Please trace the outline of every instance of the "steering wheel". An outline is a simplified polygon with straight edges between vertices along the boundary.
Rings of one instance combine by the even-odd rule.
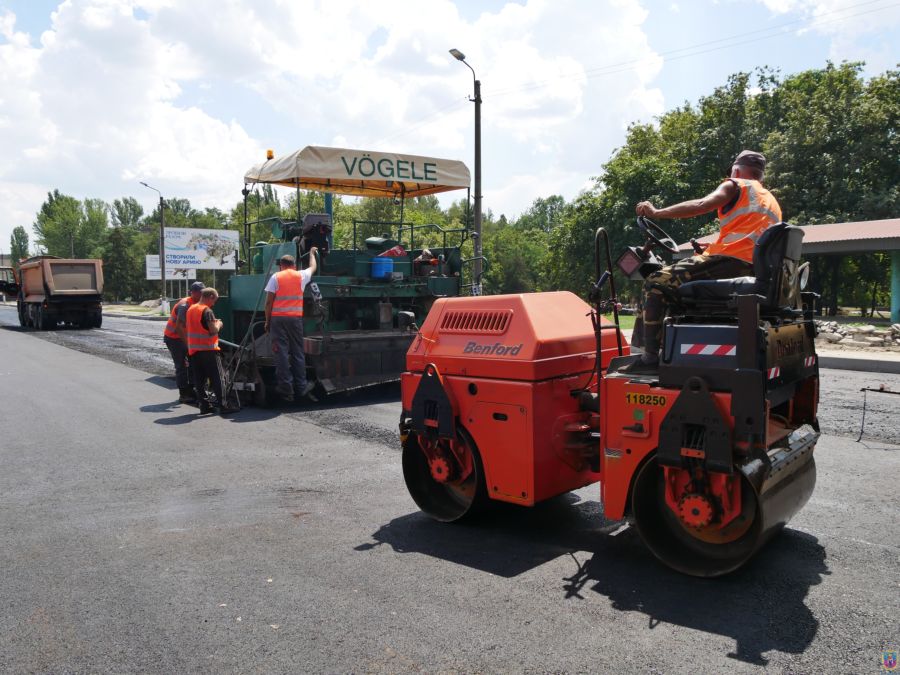
[[[654,222],[643,216],[637,216],[637,222],[638,228],[651,242],[664,250],[674,254],[678,252],[678,246],[672,238]]]

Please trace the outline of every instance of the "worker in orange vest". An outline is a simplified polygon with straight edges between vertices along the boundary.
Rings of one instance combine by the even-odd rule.
[[[179,402],[186,403],[196,402],[191,375],[185,326],[187,309],[199,301],[204,286],[202,282],[197,281],[190,285],[190,295],[180,300],[173,306],[164,330],[164,341],[174,362],[176,381],[179,391]]]
[[[279,260],[279,271],[271,276],[265,288],[267,295],[265,309],[265,329],[270,335],[276,370],[276,391],[285,401],[292,402],[295,398],[295,392],[300,397],[310,396],[315,384],[307,381],[303,342],[303,293],[317,267],[316,258],[317,247],[311,247],[309,254],[309,267],[301,271],[297,271],[294,257],[289,255],[282,256]]]
[[[767,160],[760,152],[744,149],[734,160],[729,177],[705,197],[658,209],[648,201],[637,203],[636,214],[652,219],[688,218],[716,211],[720,227],[718,238],[701,253],[679,261],[648,276],[644,288],[645,294],[643,316],[643,353],[640,359],[619,370],[634,373],[653,373],[658,370],[659,352],[663,322],[667,308],[667,297],[686,281],[733,278],[752,275],[752,261],[755,242],[768,227],[781,221],[782,213],[776,198],[761,184]]]
[[[211,412],[214,404],[208,399],[207,386],[208,381],[215,395],[215,402],[220,414],[236,412],[240,409],[228,404],[224,397],[225,379],[218,340],[218,334],[222,327],[222,321],[216,318],[212,310],[218,298],[218,294],[215,288],[204,288],[201,293],[200,301],[188,308],[186,316],[186,334],[194,384],[201,414]]]

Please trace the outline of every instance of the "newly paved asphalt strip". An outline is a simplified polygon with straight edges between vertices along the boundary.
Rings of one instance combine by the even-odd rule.
[[[290,412],[248,409],[231,418],[198,417],[194,408],[175,405],[172,381],[147,371],[108,335],[100,341],[124,358],[102,358],[64,346],[63,338],[0,327],[2,389],[0,457],[0,598],[0,672],[436,672],[878,672],[882,647],[900,644],[900,547],[897,543],[899,447],[879,441],[880,429],[857,445],[850,438],[824,435],[816,451],[819,482],[810,504],[744,569],[721,580],[696,580],[659,566],[631,530],[601,518],[597,485],[532,509],[497,508],[476,526],[437,525],[419,513],[402,484],[395,424],[399,411],[394,390]],[[823,398],[850,428],[855,386],[844,374],[823,377]]]

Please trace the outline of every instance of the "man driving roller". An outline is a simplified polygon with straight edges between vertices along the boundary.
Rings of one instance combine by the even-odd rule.
[[[662,327],[670,297],[680,285],[688,281],[731,278],[751,275],[753,252],[756,241],[768,227],[781,221],[781,208],[772,194],[761,185],[767,159],[760,153],[744,149],[734,160],[729,177],[712,192],[704,197],[657,209],[648,200],[637,203],[636,214],[652,219],[688,218],[716,211],[720,226],[718,238],[701,253],[679,261],[649,275],[645,281],[643,320],[644,354],[621,371],[633,373],[655,373],[658,368]]]

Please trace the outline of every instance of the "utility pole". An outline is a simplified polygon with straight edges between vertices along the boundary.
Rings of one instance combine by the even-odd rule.
[[[165,225],[164,218],[165,202],[160,190],[142,181],[139,183],[148,188],[157,192],[159,196],[160,222],[159,249],[159,261],[161,277],[161,308],[163,312],[168,312],[168,305],[166,289],[165,256]]]
[[[457,49],[449,49],[450,54],[469,68],[472,72],[474,84],[474,98],[469,99],[475,104],[474,174],[474,221],[473,244],[474,254],[472,295],[481,295],[482,289],[483,260],[482,237],[482,188],[481,165],[481,82],[477,77],[473,68],[465,60],[465,55]]]

